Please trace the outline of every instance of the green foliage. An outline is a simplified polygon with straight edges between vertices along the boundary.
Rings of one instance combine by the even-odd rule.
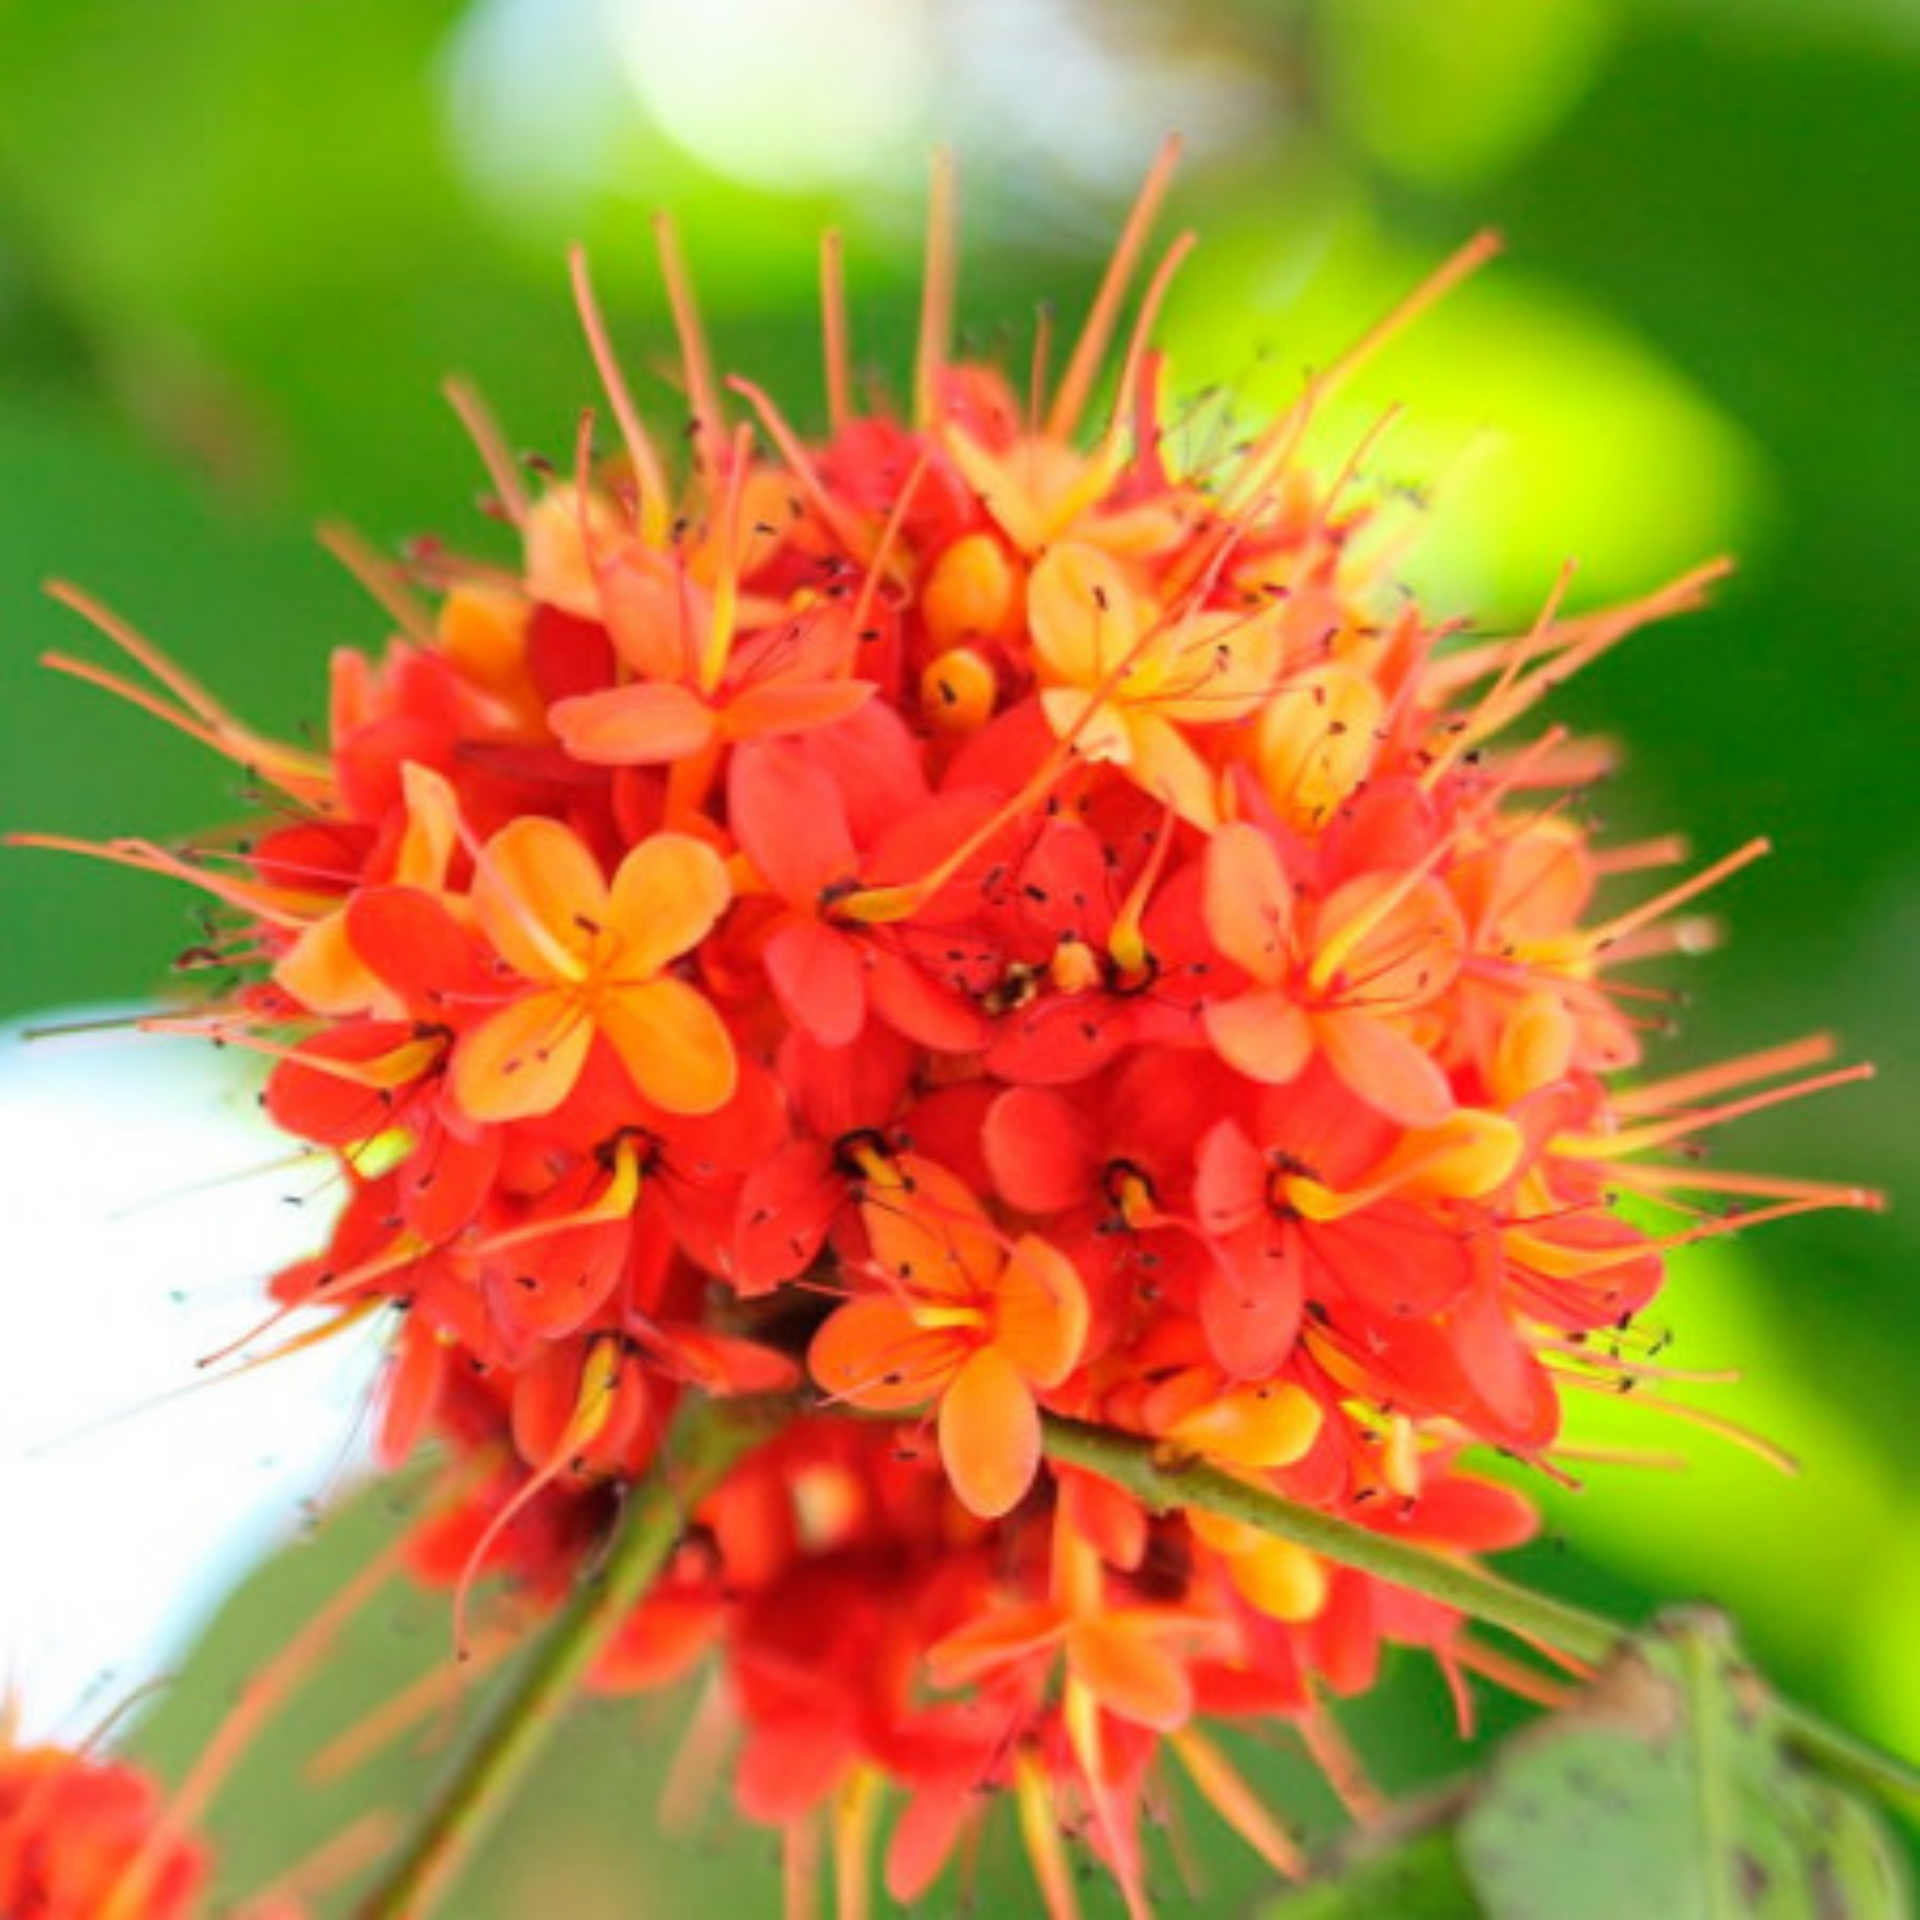
[[[1265,1906],[1262,1920],[1618,1920],[1621,1915],[1658,1915],[1668,1920],[1909,1920],[1913,1911],[1901,1857],[1872,1807],[1795,1756],[1783,1712],[1717,1615],[1694,1609],[1673,1614],[1625,1648],[1572,1705],[1510,1737],[1473,1780],[1349,1843],[1349,1858],[1328,1880]]]

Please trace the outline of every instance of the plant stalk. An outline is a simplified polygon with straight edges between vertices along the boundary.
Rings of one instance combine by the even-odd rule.
[[[1191,1506],[1231,1518],[1455,1609],[1472,1618],[1597,1666],[1630,1643],[1628,1628],[1415,1543],[1376,1533],[1353,1522],[1303,1506],[1191,1456],[1175,1454],[1152,1440],[1045,1414],[1045,1452],[1058,1462],[1086,1469],[1118,1485],[1155,1513]],[[1788,1747],[1831,1774],[1871,1790],[1911,1818],[1920,1816],[1920,1771],[1794,1702],[1779,1700],[1781,1736]]]
[[[596,1578],[579,1588],[544,1633],[518,1676],[443,1785],[401,1853],[355,1910],[356,1920],[424,1920],[433,1913],[554,1733],[598,1654],[668,1562],[692,1508],[767,1431],[753,1406],[703,1400],[676,1428],[669,1448],[674,1469],[630,1490]]]

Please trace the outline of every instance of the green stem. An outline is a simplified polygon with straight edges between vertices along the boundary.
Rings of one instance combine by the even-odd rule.
[[[604,1562],[594,1580],[578,1589],[551,1625],[394,1862],[356,1910],[356,1920],[427,1920],[551,1737],[598,1654],[671,1557],[691,1509],[766,1432],[752,1407],[706,1401],[677,1427],[671,1445],[672,1470],[631,1491],[616,1524]]]
[[[1553,1647],[1587,1664],[1599,1665],[1630,1641],[1629,1630],[1605,1618],[1546,1596],[1415,1543],[1373,1532],[1352,1522],[1301,1505],[1188,1455],[1177,1455],[1147,1439],[1049,1415],[1044,1416],[1046,1453],[1058,1462],[1089,1470],[1125,1489],[1152,1512],[1194,1507],[1237,1520],[1537,1643]],[[1783,1737],[1789,1746],[1827,1771],[1873,1791],[1910,1815],[1920,1815],[1920,1771],[1792,1702],[1780,1701]]]
[[[1920,1768],[1831,1723],[1796,1702],[1782,1700],[1778,1702],[1783,1719],[1785,1743],[1807,1761],[1859,1788],[1869,1789],[1912,1821],[1920,1821]]]
[[[1171,1454],[1150,1440],[1047,1415],[1045,1423],[1045,1450],[1056,1460],[1093,1471],[1127,1490],[1152,1512],[1192,1506],[1238,1520],[1348,1566],[1423,1595],[1521,1637],[1554,1646],[1586,1663],[1599,1664],[1626,1641],[1626,1631],[1613,1623],[1415,1543],[1374,1532],[1355,1523],[1296,1503],[1191,1456]]]

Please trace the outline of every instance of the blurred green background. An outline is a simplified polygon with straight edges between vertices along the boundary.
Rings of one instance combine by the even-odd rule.
[[[83,581],[259,723],[298,732],[320,721],[328,649],[381,642],[384,620],[311,538],[316,521],[346,520],[389,548],[420,534],[497,550],[472,506],[484,477],[437,389],[455,371],[487,393],[514,443],[563,456],[594,385],[565,291],[564,246],[583,238],[630,365],[647,374],[672,360],[646,216],[675,212],[721,358],[819,420],[812,264],[822,224],[847,233],[858,357],[900,387],[914,309],[924,153],[938,139],[960,154],[966,204],[963,315],[979,345],[1021,355],[1038,303],[1080,312],[1133,186],[1168,128],[1190,143],[1165,229],[1201,232],[1166,325],[1176,387],[1221,383],[1243,413],[1279,397],[1472,230],[1498,226],[1507,255],[1374,367],[1327,443],[1336,458],[1385,403],[1407,407],[1370,468],[1426,503],[1407,571],[1446,610],[1524,622],[1569,556],[1584,599],[1630,593],[1723,549],[1742,565],[1711,611],[1641,637],[1567,690],[1560,712],[1630,748],[1604,816],[1622,832],[1685,829],[1704,857],[1765,831],[1779,853],[1717,900],[1731,943],[1685,971],[1694,1000],[1669,1059],[1690,1062],[1831,1025],[1883,1070],[1876,1085],[1748,1123],[1717,1158],[1871,1182],[1912,1199],[1920,900],[1913,757],[1920,740],[1920,17],[1905,0],[1187,0],[470,0],[13,2],[0,31],[0,821],[29,829],[164,836],[227,818],[241,805],[233,772],[134,713],[37,669],[41,649],[91,645],[39,583]],[[1598,1473],[1529,1562],[1537,1577],[1636,1614],[1661,1595],[1724,1600],[1781,1683],[1910,1753],[1920,1749],[1919,1570],[1911,1381],[1920,1335],[1915,1209],[1805,1220],[1680,1265],[1668,1308],[1683,1365],[1741,1364],[1747,1383],[1695,1396],[1771,1434],[1806,1463],[1793,1482],[1703,1435],[1685,1475]],[[30,852],[0,858],[0,1015],[142,997],[194,936],[191,903],[152,882]],[[151,1737],[177,1748],[212,1709],[187,1691],[163,1705]],[[1627,1410],[1618,1434],[1660,1448],[1675,1430]],[[624,1848],[645,1843],[639,1791],[619,1790]],[[641,378],[656,419],[679,416],[670,386]],[[694,1910],[656,1896],[606,1912]]]

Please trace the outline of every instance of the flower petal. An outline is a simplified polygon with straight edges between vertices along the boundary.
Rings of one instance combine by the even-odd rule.
[[[1314,1015],[1312,1024],[1317,1043],[1337,1075],[1354,1094],[1388,1118],[1410,1127],[1427,1128],[1439,1126],[1454,1110],[1456,1102],[1444,1071],[1415,1041],[1382,1020],[1358,1012],[1340,1011]]]
[[[993,1286],[1005,1261],[999,1238],[968,1186],[945,1167],[917,1155],[902,1155],[896,1161],[900,1185],[870,1184],[861,1211],[875,1261],[893,1279],[923,1295],[971,1298]]]
[[[994,1288],[993,1324],[996,1348],[1030,1381],[1045,1388],[1058,1385],[1079,1361],[1088,1336],[1089,1306],[1084,1284],[1074,1262],[1035,1234],[1020,1237]]]
[[[1135,1623],[1095,1617],[1078,1621],[1066,1642],[1070,1671],[1108,1711],[1121,1718],[1163,1732],[1173,1732],[1185,1724],[1192,1712],[1192,1690],[1184,1665]]]
[[[1285,1085],[1297,1079],[1312,1055],[1315,1031],[1303,1010],[1276,987],[1257,987],[1230,1000],[1209,1003],[1203,1010],[1203,1021],[1208,1039],[1221,1059],[1248,1077],[1266,1084]]]
[[[1277,852],[1267,835],[1247,822],[1232,822],[1221,827],[1210,839],[1205,852],[1203,911],[1207,931],[1219,951],[1261,984],[1275,984],[1284,977],[1290,958],[1292,895]]]
[[[779,928],[768,941],[763,956],[769,980],[789,1018],[825,1047],[845,1047],[858,1038],[866,1019],[866,983],[857,946],[847,935],[814,919],[796,918]]]
[[[921,1406],[934,1397],[953,1374],[960,1350],[952,1333],[920,1329],[905,1310],[889,1298],[858,1298],[841,1306],[816,1330],[808,1354],[809,1369],[823,1392],[850,1405],[884,1411],[896,1411]]]
[[[1035,565],[1028,584],[1028,617],[1034,650],[1045,675],[1056,682],[1095,688],[1118,670],[1136,646],[1145,628],[1141,605],[1122,566],[1102,548],[1080,542],[1058,542]]]
[[[838,785],[802,751],[770,743],[748,743],[733,754],[728,771],[728,822],[743,852],[775,892],[792,904],[813,909],[824,886],[857,872],[858,860]]]
[[[673,960],[695,948],[725,911],[731,899],[731,884],[719,855],[703,841],[680,833],[661,833],[639,843],[623,858],[613,883],[606,921],[622,938],[617,977],[628,981],[649,979]]]
[[[993,1347],[981,1347],[967,1360],[941,1399],[938,1424],[940,1455],[956,1497],[976,1517],[993,1520],[1011,1511],[1026,1496],[1039,1469],[1043,1444],[1038,1410],[1028,1385],[1007,1358]]]
[[[605,922],[609,898],[604,875],[597,858],[570,829],[549,817],[532,816],[515,819],[486,844],[477,861],[471,900],[481,929],[503,960],[528,979],[553,982],[581,979],[585,972],[584,950],[590,929]]]
[[[572,995],[554,990],[531,992],[494,1013],[461,1037],[452,1057],[449,1082],[455,1103],[471,1120],[490,1122],[530,1117],[550,1112],[564,1101],[578,1079],[591,1043],[594,1029]]]
[[[697,990],[675,978],[665,977],[622,988],[596,1008],[596,1020],[642,1094],[669,1113],[707,1114],[727,1104],[738,1081],[738,1064],[731,1036],[719,1014]]]
[[[1012,1207],[1033,1214],[1059,1213],[1085,1199],[1091,1190],[1099,1158],[1093,1121],[1082,1105],[1060,1094],[1038,1088],[1014,1086],[995,1098],[985,1117],[981,1144],[998,1192]]]
[[[669,681],[640,682],[562,700],[551,707],[548,718],[566,751],[575,759],[594,765],[657,765],[675,762],[702,750],[716,735],[719,725],[714,711],[685,684]]]

